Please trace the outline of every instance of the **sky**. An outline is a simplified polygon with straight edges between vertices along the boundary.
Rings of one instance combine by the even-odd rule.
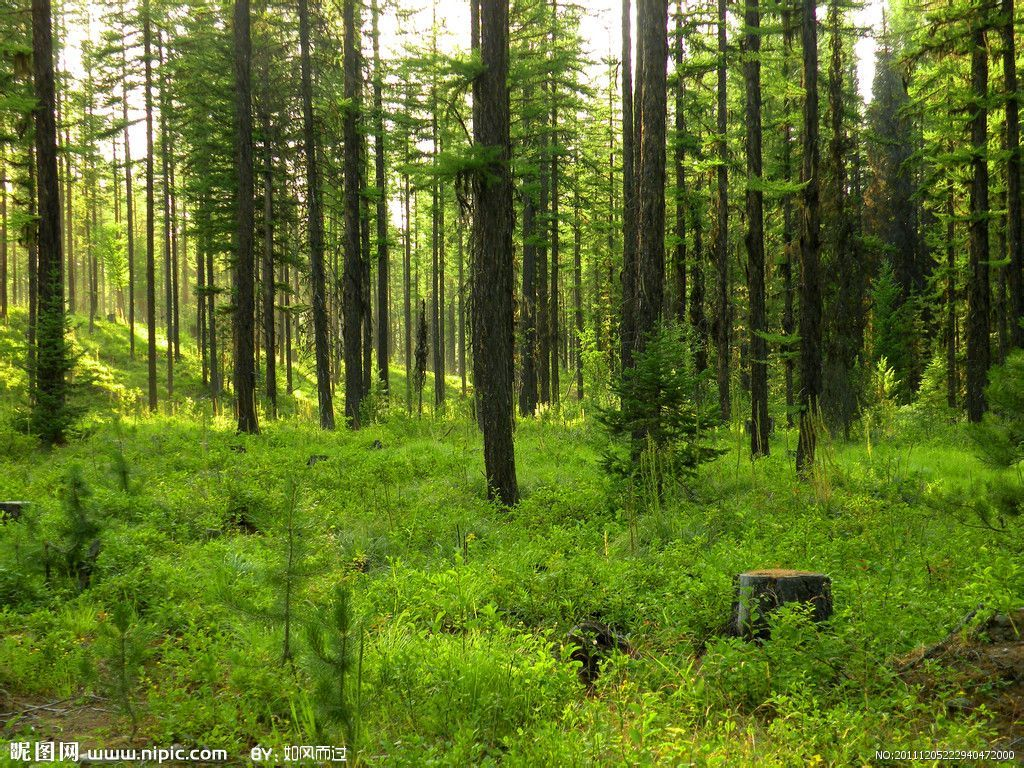
[[[581,16],[580,32],[585,52],[591,60],[598,62],[610,55],[618,59],[621,46],[621,0],[572,0],[587,9]],[[393,10],[394,2],[405,4],[410,0],[384,0],[380,20],[381,54],[384,59],[400,55],[405,37],[413,33],[426,43],[431,26],[431,8],[427,0],[412,0],[422,4],[421,9],[404,22],[401,29]],[[870,92],[874,74],[875,42],[874,34],[880,31],[886,0],[861,0],[865,4],[854,13],[854,23],[866,32],[855,45],[858,67],[859,90],[865,101],[870,101]],[[440,31],[439,46],[442,50],[468,46],[468,0],[438,0],[436,13]],[[82,42],[91,34],[86,25],[70,24],[64,54],[66,68],[78,78],[84,77],[80,54]],[[144,134],[137,122],[130,134],[133,156],[139,157],[144,148]],[[595,77],[605,77],[606,70],[597,67],[594,72]],[[91,16],[98,16],[100,11],[90,6]],[[130,105],[136,113],[141,107],[141,103]],[[631,4],[634,10],[633,30],[635,30],[635,0]],[[819,19],[823,17],[823,10],[819,9]]]

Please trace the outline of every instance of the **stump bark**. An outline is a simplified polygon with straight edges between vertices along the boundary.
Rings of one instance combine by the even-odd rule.
[[[831,579],[823,574],[791,570],[772,569],[750,571],[734,576],[734,587],[735,597],[730,628],[732,634],[747,639],[766,639],[770,634],[768,618],[771,613],[784,604],[796,602],[812,605],[812,618],[816,623],[828,619],[832,613]]]
[[[24,501],[0,501],[0,523],[5,523],[9,521],[15,521],[19,519],[30,502]]]

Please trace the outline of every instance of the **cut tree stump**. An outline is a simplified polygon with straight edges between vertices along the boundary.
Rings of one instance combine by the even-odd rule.
[[[769,636],[768,615],[784,604],[797,602],[810,604],[813,608],[812,619],[816,622],[824,621],[832,615],[831,579],[823,574],[785,569],[750,570],[734,577],[734,587],[735,597],[730,628],[732,634],[747,639],[765,639]]]
[[[0,523],[4,523],[18,520],[30,502],[24,501],[0,501]]]

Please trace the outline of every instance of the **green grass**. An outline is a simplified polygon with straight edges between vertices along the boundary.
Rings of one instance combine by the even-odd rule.
[[[30,499],[34,507],[24,520],[6,525],[0,545],[0,702],[8,713],[38,702],[99,694],[108,714],[74,725],[79,740],[105,746],[127,742],[128,721],[109,692],[116,665],[106,641],[114,605],[131,602],[144,659],[133,696],[140,718],[137,744],[223,747],[242,765],[252,745],[350,744],[356,760],[373,765],[748,765],[869,764],[876,748],[980,748],[998,739],[984,712],[949,712],[944,704],[956,694],[956,679],[939,671],[941,695],[925,695],[896,676],[892,659],[923,643],[937,642],[976,604],[995,610],[1024,602],[1021,520],[1000,534],[936,507],[937,493],[994,475],[975,459],[959,425],[936,426],[906,409],[889,438],[827,446],[825,469],[813,482],[797,482],[786,448],[795,446],[795,434],[778,433],[770,457],[751,465],[742,436],[723,428],[719,442],[732,450],[661,501],[632,498],[599,468],[604,439],[591,420],[554,412],[517,425],[516,448],[523,502],[508,512],[485,501],[481,442],[464,402],[441,418],[405,416],[402,373],[392,375],[396,400],[362,431],[320,432],[313,421],[314,388],[301,376],[299,398],[283,398],[284,420],[262,420],[259,437],[237,436],[228,417],[211,415],[191,353],[176,370],[176,404],[149,416],[137,401],[147,382],[141,339],[137,360],[129,360],[125,327],[101,322],[93,336],[77,328],[84,412],[76,438],[49,453],[12,428],[24,395],[24,375],[12,365],[20,329],[17,317],[0,335],[0,497]],[[730,611],[732,574],[758,566],[821,570],[832,577],[837,615],[818,632],[797,613],[784,613],[770,642],[755,646],[720,636]],[[360,662],[342,702],[354,713],[347,730],[327,717],[333,703],[315,692],[302,624],[326,615],[338,584],[349,587]],[[76,466],[90,489],[84,509],[100,528],[101,549],[85,590],[60,571],[60,550],[70,545],[62,491]],[[611,659],[592,692],[580,684],[563,639],[574,623],[597,619],[627,631],[635,654]],[[282,662],[281,565],[288,538],[280,529],[289,481],[297,484],[304,551],[294,581],[296,663]],[[42,714],[2,722],[4,738],[69,738]],[[249,535],[235,524],[241,516],[272,533]],[[330,458],[307,467],[314,453]]]

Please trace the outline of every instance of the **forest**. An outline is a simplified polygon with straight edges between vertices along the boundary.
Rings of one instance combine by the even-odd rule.
[[[0,742],[0,763],[15,765],[655,765],[746,766],[1012,764],[1024,755],[1024,278],[1017,36],[1024,18],[1011,0],[214,0],[0,0]]]

